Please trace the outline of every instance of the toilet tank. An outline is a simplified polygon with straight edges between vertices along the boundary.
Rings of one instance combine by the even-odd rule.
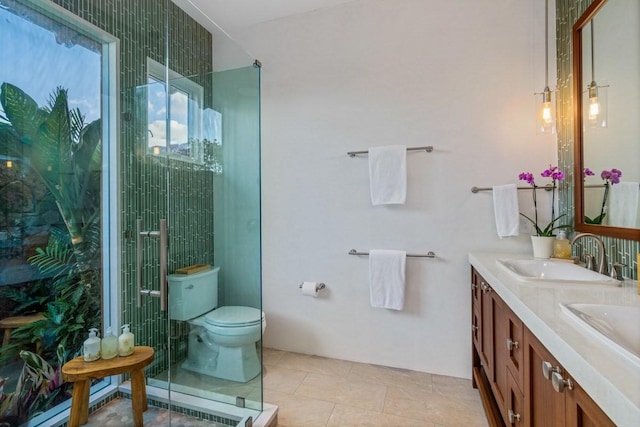
[[[198,273],[186,275],[172,274],[168,275],[169,297],[169,315],[170,319],[184,321],[192,319],[208,312],[217,307],[218,299],[218,274],[220,267],[216,266],[210,270]]]

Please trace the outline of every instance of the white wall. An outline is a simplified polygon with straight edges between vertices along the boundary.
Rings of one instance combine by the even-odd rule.
[[[472,194],[469,188],[515,182],[520,171],[540,172],[556,160],[555,138],[535,135],[535,105],[533,93],[544,88],[544,1],[484,0],[364,0],[264,23],[233,35],[246,49],[262,61],[262,150],[263,306],[267,319],[265,347],[464,377],[470,377],[470,277],[467,253],[480,250],[530,252],[529,236],[500,240],[495,233],[491,192]],[[370,206],[367,157],[348,158],[346,151],[391,144],[434,145],[434,152],[408,154],[409,188],[406,206]],[[407,259],[407,301],[403,312],[370,308],[367,258],[346,255],[350,248],[366,251],[372,248],[402,249],[413,253],[436,252],[437,259]],[[305,280],[322,281],[328,285],[320,298],[302,297],[297,284]],[[520,197],[524,211],[530,204],[530,191]]]

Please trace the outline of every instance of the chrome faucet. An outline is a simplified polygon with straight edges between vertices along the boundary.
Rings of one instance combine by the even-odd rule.
[[[605,249],[604,244],[600,237],[594,234],[590,233],[578,233],[572,238],[571,242],[572,246],[578,239],[585,237],[592,237],[596,241],[598,249],[598,260],[593,267],[594,271],[597,268],[598,273],[607,275],[607,263]]]

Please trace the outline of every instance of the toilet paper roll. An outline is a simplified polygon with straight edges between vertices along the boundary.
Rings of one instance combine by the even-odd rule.
[[[302,295],[316,297],[318,294],[318,283],[316,282],[306,282],[306,281],[302,283],[301,292],[302,290]]]

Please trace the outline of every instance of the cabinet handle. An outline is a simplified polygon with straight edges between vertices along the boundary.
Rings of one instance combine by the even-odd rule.
[[[479,286],[475,283],[472,283],[471,286],[472,290],[476,290],[478,287]]]
[[[506,343],[507,348],[510,352],[511,351],[515,349],[518,349],[519,345],[519,343],[518,341],[514,341],[510,338],[507,338]]]
[[[554,368],[551,363],[544,361],[542,362],[542,366],[543,376],[548,380],[552,379],[551,378],[552,373],[557,373],[561,374],[562,373],[562,369],[558,366]]]
[[[521,418],[521,416],[519,413],[515,413],[512,409],[509,409],[508,412],[508,417],[510,424],[514,424],[515,422],[519,422]]]
[[[478,326],[474,325],[472,325],[472,332],[476,332],[478,330]]]
[[[492,291],[492,289],[487,283],[483,282],[482,282],[481,286],[482,292],[486,294],[487,293]]]
[[[559,393],[564,393],[565,387],[569,390],[573,390],[573,383],[570,378],[564,379],[560,373],[554,372],[552,375],[552,384],[555,391]]]

